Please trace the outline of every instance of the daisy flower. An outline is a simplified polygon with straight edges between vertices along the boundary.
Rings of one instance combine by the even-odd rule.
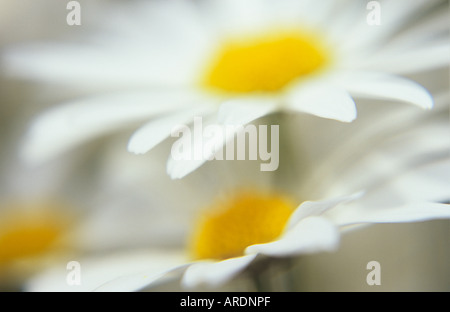
[[[124,239],[120,240],[110,234],[117,232],[117,226],[108,233],[102,232],[102,236],[93,238],[85,224],[95,218],[97,213],[96,208],[102,198],[95,198],[90,190],[97,194],[102,192],[95,185],[95,170],[92,170],[92,161],[86,161],[85,149],[66,157],[35,167],[24,166],[17,156],[17,144],[20,140],[22,126],[26,121],[26,116],[31,108],[13,96],[7,96],[2,92],[2,99],[5,107],[16,108],[2,110],[1,123],[3,130],[0,136],[0,141],[3,147],[0,157],[0,291],[22,291],[25,282],[37,273],[59,265],[66,269],[67,264],[75,260],[81,255],[100,253],[124,245]],[[90,169],[86,170],[80,169],[80,161]],[[139,258],[141,265],[144,258],[142,253]],[[123,225],[124,219],[114,221]],[[19,86],[18,90],[26,90],[25,86]],[[122,271],[124,275],[133,271]],[[100,240],[102,244],[95,244]]]
[[[13,160],[3,157],[0,166],[1,173],[0,187],[0,289],[7,291],[14,291],[21,290],[24,282],[34,274],[59,262],[63,257],[73,255],[78,250],[71,236],[72,229],[78,220],[80,212],[66,196],[62,194],[64,184],[62,180],[69,167],[56,162],[42,168],[24,169]],[[2,140],[5,145],[6,140]]]
[[[264,116],[278,111],[297,112],[345,122],[352,122],[357,116],[354,98],[372,98],[407,102],[428,110],[433,106],[433,99],[424,87],[402,76],[448,65],[449,58],[447,14],[442,1],[379,1],[379,12],[362,2],[339,0],[316,1],[300,0],[268,1],[215,0],[211,1],[165,1],[135,2],[95,16],[104,31],[93,33],[80,43],[40,44],[9,49],[4,56],[5,68],[12,74],[89,90],[90,96],[79,98],[49,110],[36,118],[24,145],[23,156],[31,162],[45,161],[86,141],[135,122],[142,124],[128,141],[128,150],[137,154],[144,154],[170,136],[174,125],[191,124],[195,116],[202,116],[206,123],[224,126],[228,124],[244,125]],[[181,178],[203,164],[207,160],[179,161],[169,158],[167,169],[171,178]],[[202,139],[210,149],[226,142],[221,138],[214,136]],[[380,23],[372,24],[373,15],[378,14]]]
[[[166,282],[179,282],[181,289],[218,289],[234,279],[249,274],[262,265],[306,254],[337,251],[342,233],[350,234],[361,226],[379,223],[398,223],[450,218],[450,206],[446,203],[450,200],[448,176],[450,172],[448,106],[448,94],[437,98],[435,111],[420,115],[415,109],[393,108],[392,114],[379,119],[384,128],[373,131],[356,123],[350,125],[352,132],[361,130],[359,139],[349,135],[339,143],[347,147],[355,145],[356,149],[335,150],[327,160],[307,162],[306,166],[318,169],[299,178],[297,194],[288,194],[278,187],[273,176],[263,175],[249,163],[232,162],[220,174],[220,163],[209,163],[215,168],[203,168],[180,181],[173,181],[161,171],[161,178],[149,177],[144,169],[148,163],[147,159],[135,160],[134,155],[117,154],[109,160],[104,179],[110,183],[117,183],[119,189],[131,198],[143,192],[155,203],[146,206],[152,210],[152,218],[146,219],[153,230],[152,247],[147,248],[148,270],[136,269],[135,274],[123,275],[114,271],[129,268],[125,255],[118,256],[117,267],[109,266],[115,254],[107,255],[104,263],[109,269],[109,280],[95,276],[95,272],[101,265],[102,259],[80,260],[88,276],[89,285],[97,285],[89,290],[108,291],[158,290]],[[30,281],[28,290],[35,291],[64,289],[64,270],[55,268]],[[328,126],[327,131],[336,131],[340,124],[325,122],[320,127]],[[123,197],[122,193],[110,196],[111,203]],[[129,168],[125,176],[113,168]],[[213,188],[223,191],[221,196],[214,198]],[[139,251],[135,253],[130,251],[130,259],[134,262]],[[360,148],[364,142],[371,148]],[[166,182],[171,186],[168,193]],[[93,260],[98,264],[89,266]],[[115,153],[107,153],[110,158]],[[177,235],[179,244],[174,239]]]
[[[34,274],[49,267],[61,260],[61,256],[71,254],[73,250],[67,239],[68,230],[72,224],[73,216],[68,206],[56,201],[31,201],[22,199],[6,202],[3,199],[0,208],[0,289],[7,291],[13,291],[20,290],[24,282]]]
[[[66,157],[37,168],[24,166],[20,161],[6,157],[0,164],[0,291],[23,291],[25,283],[35,275],[55,267],[61,267],[67,276],[69,272],[67,265],[82,257],[98,255],[107,252],[149,244],[148,236],[154,235],[138,222],[154,216],[154,211],[150,210],[144,215],[142,209],[127,208],[128,217],[120,216],[111,201],[105,201],[103,189],[96,184],[96,179],[91,176],[96,174],[95,165],[82,156],[83,165],[89,167],[88,171],[81,170],[78,162],[80,157]],[[132,260],[127,252],[111,261],[116,273],[131,274],[137,268],[147,269],[150,260],[158,256],[147,252],[132,253],[137,256]],[[95,270],[97,278],[108,279],[111,273],[103,261]],[[132,266],[118,269],[117,264],[121,262],[125,255]],[[94,288],[98,284],[89,284],[86,279],[82,285],[88,289]],[[71,285],[65,281],[65,287]],[[2,143],[6,141],[2,136]],[[152,224],[146,221],[147,226]]]

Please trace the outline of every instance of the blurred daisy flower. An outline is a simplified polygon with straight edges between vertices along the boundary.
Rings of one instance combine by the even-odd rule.
[[[252,166],[255,162],[232,162],[221,168],[219,163],[211,163],[182,180],[173,181],[160,170],[161,178],[149,177],[146,173],[147,159],[136,160],[132,155],[109,153],[104,180],[116,184],[121,193],[109,196],[112,203],[126,195],[136,199],[136,193],[154,202],[149,205],[152,217],[142,221],[154,232],[149,238],[154,242],[148,248],[148,269],[136,268],[134,274],[124,275],[116,273],[132,266],[125,255],[107,255],[105,259],[95,259],[96,265],[89,265],[94,259],[80,260],[89,279],[90,290],[109,291],[158,290],[165,283],[178,283],[182,289],[218,289],[236,278],[252,276],[255,268],[305,254],[337,251],[341,235],[368,224],[414,222],[450,218],[448,177],[450,172],[448,106],[448,95],[436,97],[436,108],[432,111],[421,115],[415,109],[392,108],[392,114],[379,116],[384,129],[367,127],[364,121],[351,124],[350,133],[358,132],[357,136],[338,131],[340,124],[325,122],[321,124],[310,123],[307,133],[318,127],[334,132],[339,145],[347,148],[332,150],[328,155],[303,159],[301,165],[311,169],[298,179],[296,194],[286,192],[276,184],[275,173],[263,174]],[[64,271],[54,269],[31,280],[28,289],[34,291],[64,289]],[[103,260],[109,271],[109,280],[95,275]],[[361,118],[372,118],[376,112],[372,111]],[[130,251],[129,258],[134,261],[137,254]],[[320,150],[319,146],[312,146],[308,151]],[[126,174],[113,168],[127,168]],[[117,260],[113,266],[109,266],[113,258]],[[222,192],[218,199],[214,197]]]
[[[264,1],[217,0],[213,1],[164,1],[136,2],[96,16],[104,32],[94,32],[81,44],[40,44],[10,49],[5,56],[5,68],[16,75],[97,91],[97,96],[83,97],[50,110],[35,119],[24,147],[24,157],[33,162],[45,161],[81,143],[135,122],[144,123],[129,139],[128,150],[137,154],[145,153],[170,136],[174,126],[191,123],[195,116],[203,116],[207,123],[243,125],[277,111],[299,112],[345,122],[352,122],[357,115],[353,97],[402,101],[427,109],[433,106],[432,96],[422,86],[401,76],[447,65],[449,60],[447,12],[439,7],[446,5],[440,1],[380,1],[380,26],[368,22],[374,14],[365,2],[345,1]],[[177,162],[170,158],[167,170],[172,178],[180,178],[193,171],[204,162]],[[217,140],[224,145],[223,138],[212,137],[204,138],[212,148]]]
[[[23,126],[28,122],[28,118],[35,110],[35,98],[30,100],[27,96],[32,95],[26,85],[2,84],[8,92],[0,92],[2,101],[0,119],[1,123],[0,141],[2,148],[0,154],[0,291],[23,291],[24,282],[29,280],[34,275],[49,268],[58,267],[66,269],[67,264],[82,256],[93,255],[131,243],[122,237],[121,241],[110,233],[117,233],[117,223],[124,224],[124,219],[109,220],[109,233],[102,232],[102,237],[97,237],[86,228],[86,224],[96,217],[102,192],[96,183],[95,159],[89,158],[91,150],[87,147],[67,157],[63,157],[39,166],[25,166],[17,156],[18,145],[23,133]],[[138,212],[128,209],[134,213],[138,219]],[[142,254],[138,261],[143,262]],[[131,271],[122,271],[123,275]],[[94,244],[100,240],[102,244]]]
[[[66,257],[70,257],[78,251],[79,246],[72,235],[73,229],[81,216],[81,210],[64,193],[65,178],[70,169],[70,165],[59,162],[40,168],[26,169],[7,157],[2,157],[0,165],[1,176],[0,181],[0,289],[6,291],[13,291],[22,290],[23,282],[30,278],[35,273],[54,265]],[[11,119],[17,121],[19,117]]]
[[[60,260],[62,255],[66,256],[75,251],[67,239],[72,224],[74,220],[73,211],[67,204],[55,201],[28,201],[22,198],[13,202],[2,202],[0,208],[0,289],[7,291],[20,290],[24,281],[37,272],[55,264]]]
[[[104,195],[105,181],[99,186],[95,177],[98,173],[94,158],[86,159],[85,153],[74,153],[69,157],[65,157],[41,166],[29,168],[15,158],[1,157],[0,167],[0,291],[23,291],[26,284],[35,275],[55,267],[64,270],[66,275],[70,272],[66,266],[80,258],[90,257],[108,252],[149,244],[148,236],[153,234],[138,222],[154,217],[152,210],[129,207],[119,212],[127,212],[128,218],[118,214],[118,210],[109,199],[111,194]],[[127,260],[132,266],[119,269],[114,265],[115,273],[130,274],[137,268],[147,269],[150,259],[155,260],[155,256],[142,251],[134,259],[130,259],[130,253],[126,251]],[[109,279],[111,272],[106,269],[103,261],[96,271],[96,278]],[[3,124],[16,122],[21,119],[11,113],[8,121]],[[125,195],[121,198],[125,205],[131,205],[132,201]],[[97,286],[88,283],[86,278],[82,285],[87,288]],[[4,156],[10,156],[11,150],[17,151],[12,146]],[[6,133],[18,142],[17,137],[11,135],[12,131]],[[115,264],[122,259],[116,255]],[[69,287],[71,283],[64,281],[65,287]],[[1,138],[6,147],[6,139]]]

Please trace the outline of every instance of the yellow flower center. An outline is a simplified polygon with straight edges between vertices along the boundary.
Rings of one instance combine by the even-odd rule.
[[[242,40],[229,41],[219,50],[204,80],[204,86],[218,90],[237,93],[258,92],[277,92],[295,80],[310,74],[316,71],[326,64],[328,58],[323,47],[317,36],[294,31],[271,34],[259,37]]]
[[[15,261],[42,255],[51,250],[54,245],[61,236],[67,224],[66,220],[61,217],[46,211],[45,213],[41,212],[37,213],[20,213],[1,217],[0,221],[0,267],[6,265]]]
[[[278,194],[262,194],[254,192],[242,193],[235,197],[218,202],[210,209],[204,212],[195,228],[194,234],[191,241],[191,253],[194,259],[215,259],[219,260],[242,255],[246,247],[254,244],[265,243],[269,242],[275,239],[282,233],[287,221],[294,209],[294,205],[286,198]]]

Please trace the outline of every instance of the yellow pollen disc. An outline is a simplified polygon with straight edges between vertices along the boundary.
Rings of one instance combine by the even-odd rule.
[[[239,93],[258,92],[276,92],[295,80],[310,74],[321,68],[327,61],[325,50],[317,38],[313,36],[296,32],[283,32],[252,39],[228,42],[221,48],[208,72],[204,81],[206,87],[222,91]]]
[[[198,223],[191,241],[191,253],[194,259],[215,259],[219,260],[242,255],[246,247],[254,244],[265,243],[269,242],[275,239],[282,233],[287,221],[294,209],[294,205],[287,199],[277,194],[262,194],[250,192],[240,194],[237,196],[217,203],[203,214]]]
[[[65,220],[53,214],[48,214],[49,212],[43,213],[35,213],[29,214],[25,213],[14,215],[2,216],[0,220],[0,266],[16,261],[41,255],[51,250],[54,245],[61,236],[67,224]]]

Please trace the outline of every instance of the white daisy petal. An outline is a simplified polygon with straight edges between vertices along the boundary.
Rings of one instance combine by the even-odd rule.
[[[427,90],[420,85],[408,79],[380,72],[345,72],[335,75],[331,78],[333,82],[340,85],[348,90],[353,95],[361,97],[387,99],[402,101],[413,104],[425,109],[430,109],[433,105],[433,99]]]
[[[308,1],[299,1],[304,3],[304,12],[308,12],[303,14],[306,19],[307,19],[309,23],[320,25],[324,24],[328,21],[334,17],[333,14],[339,5],[336,1],[332,0],[326,0],[318,2],[316,1],[306,0]]]
[[[11,48],[2,55],[5,66],[6,72],[19,76],[23,75],[30,78],[57,81],[67,81],[71,82],[78,81],[83,83],[85,79],[100,80],[103,78],[108,79],[108,76],[111,72],[110,68],[113,63],[106,61],[110,57],[104,58],[104,54],[91,48],[66,45],[62,46],[56,45],[41,45]],[[91,62],[95,62],[96,66],[92,66]]]
[[[420,1],[415,1],[400,0],[396,1],[390,1],[374,2],[380,5],[373,7],[367,6],[365,12],[361,12],[359,21],[354,23],[347,34],[347,38],[352,38],[352,40],[345,40],[338,48],[347,51],[363,49],[369,52],[374,49],[378,49],[379,46],[383,46],[382,43],[397,31],[410,19],[418,12],[436,4],[440,0]],[[380,8],[380,25],[371,25],[368,21],[368,17],[370,20],[370,13]]]
[[[87,39],[80,42],[60,44],[45,43],[10,46],[1,55],[7,73],[21,77],[46,80],[52,82],[68,84],[85,88],[98,88],[151,87],[177,87],[192,83],[193,73],[198,71],[197,59],[203,55],[208,40],[204,26],[199,22],[198,13],[192,5],[183,1],[171,1],[166,3],[161,1],[152,3],[140,2],[133,5],[119,3],[104,7],[101,13],[95,16],[96,21],[102,26],[102,31],[89,33],[81,39]],[[180,56],[179,50],[183,50],[183,57]]]
[[[307,9],[308,1],[284,0],[278,1],[266,1],[264,2],[267,17],[266,18],[272,21],[297,21],[302,18]]]
[[[314,201],[307,201],[301,204],[292,214],[288,222],[287,231],[293,228],[304,219],[308,217],[320,215],[326,211],[331,209],[341,204],[349,202],[359,198],[365,193],[360,192],[351,195],[332,199],[313,202]]]
[[[432,203],[423,202],[425,203],[414,202],[414,203],[405,204],[400,206],[374,209],[368,211],[361,208],[356,210],[355,208],[346,210],[335,216],[334,221],[338,225],[342,226],[365,223],[392,223],[415,222],[426,221],[438,219],[450,219],[450,205],[446,204]]]
[[[176,131],[170,135],[175,136],[182,136],[172,145],[172,149],[166,166],[167,172],[172,179],[180,179],[196,169],[212,158],[209,157],[213,154],[212,150],[207,151],[206,146],[210,146],[211,148],[223,145],[226,139],[219,134],[224,132],[220,131],[216,136],[204,137],[204,129],[210,125],[212,125],[220,130],[224,130],[224,127],[213,123],[210,118],[204,119],[201,117],[196,117],[192,126],[190,127],[185,125],[180,128],[180,132]]]
[[[264,2],[266,13],[266,24],[271,23],[276,26],[280,25],[280,23],[284,23],[288,25],[301,22],[303,26],[312,26],[316,28],[327,20],[334,17],[331,13],[335,10],[338,5],[334,0],[324,0],[319,2],[311,0],[287,0],[271,1],[270,0]]]
[[[449,126],[444,116],[440,121],[432,118],[428,121],[418,116],[426,117],[421,114],[408,114],[402,109],[396,114],[389,115],[389,119],[383,118],[382,124],[384,129],[380,130],[380,124],[376,125],[366,133],[360,132],[360,139],[355,140],[352,145],[347,145],[344,151],[354,151],[349,153],[344,152],[340,155],[334,154],[330,159],[330,163],[324,167],[324,171],[333,168],[340,168],[335,173],[336,178],[343,183],[337,183],[341,186],[334,190],[339,194],[344,194],[361,188],[370,189],[376,186],[377,192],[373,196],[379,199],[384,199],[388,202],[393,199],[388,199],[387,194],[392,191],[393,183],[396,183],[396,197],[413,199],[426,193],[435,194],[450,188],[445,185],[446,178],[440,181],[440,172],[445,173],[448,160],[448,149],[450,145]],[[413,187],[412,181],[423,182]],[[433,109],[431,113],[439,115],[439,111]],[[384,189],[389,190],[384,194],[377,194]],[[364,142],[366,137],[372,137],[372,140]],[[421,192],[411,192],[412,189],[417,189]],[[433,200],[430,198],[421,198],[421,200]],[[364,200],[371,195],[366,193]],[[437,181],[431,181],[430,178],[436,178]],[[405,128],[410,130],[403,132]],[[354,134],[352,139],[357,137]]]
[[[392,42],[388,43],[383,50],[392,50],[405,51],[411,48],[415,48],[419,45],[427,44],[434,40],[438,39],[440,37],[448,42],[446,35],[449,31],[448,24],[448,12],[445,10],[438,10],[438,11],[427,16],[425,20],[420,20],[414,25],[412,25],[398,35],[395,36]]]
[[[410,201],[425,202],[446,202],[450,200],[450,183],[448,178],[450,175],[450,158],[445,160],[437,161],[420,166],[414,166],[405,172],[399,173],[395,166],[389,167],[393,173],[387,182],[382,183],[371,192],[367,192],[366,196],[360,200],[359,205],[369,209],[378,209],[378,207],[388,207]],[[371,182],[376,184],[377,180],[385,181],[386,177],[380,179],[376,174]],[[361,185],[363,182],[358,183],[358,177],[351,177],[357,185]],[[349,178],[343,177],[347,180]]]
[[[129,290],[139,286],[139,280],[134,280],[130,277],[142,272],[150,272],[143,277],[151,282],[163,274],[157,272],[166,272],[178,267],[185,262],[185,258],[178,252],[161,252],[138,250],[134,251],[112,253],[104,256],[76,259],[80,268],[80,284],[68,282],[71,276],[66,263],[61,263],[52,267],[48,271],[44,271],[31,278],[26,287],[26,291],[33,292],[79,292],[94,291],[109,281],[113,281],[123,276],[130,276],[128,282]],[[114,283],[108,286],[110,291],[113,287]],[[117,285],[118,289],[122,285]]]
[[[104,284],[93,290],[96,292],[133,292],[140,291],[146,288],[150,287],[154,284],[170,276],[179,274],[180,276],[189,264],[185,264],[177,267],[172,267],[169,269],[163,270],[159,272],[154,270],[145,273],[141,273],[132,275],[125,275]]]
[[[289,256],[327,251],[333,251],[338,247],[340,235],[338,229],[333,223],[322,217],[308,217],[297,224],[283,235],[280,239],[270,243],[253,245],[246,248],[246,254],[254,254],[259,253],[270,256]]]
[[[407,198],[410,200],[445,201],[450,201],[450,183],[449,179],[450,175],[450,158],[445,160],[426,165],[426,166],[419,167],[411,172],[394,179],[386,187],[386,189],[390,187],[392,189],[403,198]],[[411,194],[411,190],[421,190],[417,192],[412,192],[415,194]]]
[[[203,107],[195,109],[194,108],[175,114],[153,120],[147,123],[136,131],[134,132],[129,141],[128,146],[128,151],[137,154],[144,154],[168,137],[169,137],[174,127],[192,122],[193,116],[201,116],[212,111],[211,106]]]
[[[228,128],[222,125],[213,125],[219,130],[218,133],[213,133],[212,136],[205,138],[194,137],[194,138],[185,137],[179,138],[177,142],[185,147],[190,146],[184,150],[180,159],[175,159],[171,153],[167,163],[167,171],[172,179],[181,179],[201,166],[206,162],[215,158],[216,153],[223,153],[222,147],[226,145],[229,142],[233,143],[232,140],[236,133],[236,128]],[[223,154],[221,158],[217,159],[223,159]]]
[[[183,276],[181,283],[184,288],[193,288],[202,285],[207,285],[213,287],[220,285],[231,279],[248,266],[256,257],[256,255],[247,255],[241,257],[233,258],[217,262],[199,262],[192,265],[188,268]]]
[[[106,49],[102,47],[85,47],[65,45],[61,46],[53,44],[22,48],[18,47],[8,50],[3,57],[7,73],[15,76],[46,80],[52,83],[78,85],[84,88],[105,88],[118,87],[122,88],[126,86],[139,87],[149,86],[176,87],[186,84],[188,73],[184,74],[181,70],[183,64],[174,64],[174,62],[155,62],[159,57],[168,53],[160,48],[151,50],[152,54],[150,56],[147,48],[132,50],[128,49],[122,45],[118,47],[111,45]],[[124,53],[130,57],[123,59]]]
[[[275,100],[268,98],[253,98],[251,99],[235,99],[227,101],[222,104],[219,109],[218,116],[218,122],[222,124],[239,125],[244,125],[253,121],[259,118],[274,112],[276,108],[276,104]]]
[[[326,20],[322,26],[326,31],[322,32],[327,35],[337,49],[340,49],[340,46],[347,41],[348,36],[349,32],[355,27],[355,23],[361,16],[361,12],[363,12],[366,4],[362,2],[357,2],[350,0],[345,0],[341,3],[337,3],[337,8],[333,11],[334,13],[331,17],[332,20]],[[327,25],[331,25],[332,23],[333,27],[327,27]],[[314,4],[318,2],[316,1]]]
[[[311,83],[303,83],[292,89],[286,97],[287,103],[289,108],[321,117],[346,122],[350,122],[354,120],[357,114],[355,104],[352,98],[346,90],[334,84],[318,83],[313,82]]]
[[[163,92],[149,93],[144,92],[102,96],[80,100],[50,109],[37,118],[31,126],[23,145],[22,156],[28,163],[37,163],[44,162],[82,143],[134,122],[141,121],[152,116],[185,106],[196,100],[197,96],[186,94],[168,94]]]
[[[275,102],[271,99],[265,99],[260,102],[256,100],[240,100],[233,100],[222,104],[218,113],[218,121],[212,120],[201,120],[204,131],[210,126],[214,127],[218,131],[210,134],[208,137],[203,137],[203,134],[196,135],[194,121],[194,128],[191,132],[192,136],[182,136],[177,142],[182,146],[186,147],[178,159],[175,159],[171,154],[167,164],[167,171],[173,180],[182,178],[202,165],[209,160],[212,160],[217,152],[223,152],[222,147],[233,139],[238,132],[243,129],[244,125],[274,111],[276,107]]]
[[[378,70],[384,70],[396,73],[407,74],[424,70],[428,70],[448,65],[450,58],[450,46],[447,41],[440,44],[429,44],[422,48],[411,49],[403,52],[398,51],[394,52],[382,52],[359,64],[360,68],[375,68]]]
[[[263,26],[267,16],[264,8],[264,4],[262,1],[254,0],[245,1],[233,0],[221,0],[217,1],[209,1],[205,3],[206,8],[210,9],[208,16],[212,19],[209,26],[216,27],[215,31],[224,35],[242,33],[244,30],[248,32],[254,31],[259,29]]]

